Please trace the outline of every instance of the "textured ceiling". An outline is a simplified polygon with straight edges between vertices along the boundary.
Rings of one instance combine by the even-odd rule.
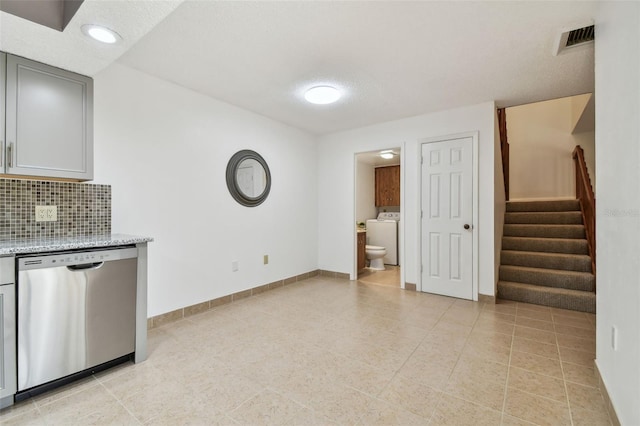
[[[92,76],[110,64],[131,47],[143,36],[177,7],[183,0],[166,1],[102,0],[85,0],[67,26],[62,32],[30,21],[5,12],[0,12],[0,50],[79,73]],[[99,24],[113,29],[123,37],[123,42],[116,45],[105,45],[90,39],[82,34],[81,26],[85,24]]]
[[[18,45],[25,56],[92,75],[114,60],[147,73],[316,134],[323,134],[429,112],[495,100],[499,106],[510,106],[594,91],[593,44],[553,57],[554,43],[562,29],[591,21],[597,6],[595,2],[565,1],[458,2],[454,1],[303,2],[185,1],[177,7],[179,2],[86,0],[69,27],[73,33],[68,41],[53,37],[46,28],[35,28],[35,24],[18,25],[4,14],[0,15],[2,27],[1,49],[12,51]],[[115,48],[94,49],[91,41],[80,37],[79,26],[92,18],[115,29],[125,38],[125,43]],[[329,83],[345,90],[345,95],[338,104],[319,106],[305,103],[301,98],[305,89],[317,83]]]

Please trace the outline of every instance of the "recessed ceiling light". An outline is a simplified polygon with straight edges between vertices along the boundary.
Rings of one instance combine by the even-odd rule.
[[[119,34],[112,30],[108,28],[102,26],[91,24],[86,24],[81,27],[83,33],[88,36],[94,39],[103,43],[110,44],[114,44],[122,40],[122,38]]]
[[[340,99],[341,95],[340,91],[334,87],[330,86],[315,86],[306,91],[305,96],[304,96],[307,101],[314,104],[328,104],[333,103]]]

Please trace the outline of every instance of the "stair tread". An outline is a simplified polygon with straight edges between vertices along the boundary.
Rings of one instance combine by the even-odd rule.
[[[580,210],[580,204],[578,199],[551,199],[549,200],[532,200],[510,201],[506,202],[506,210],[509,211],[573,211]]]
[[[596,293],[592,291],[578,290],[562,288],[541,286],[533,284],[505,281],[498,281],[498,286],[510,286],[524,288],[529,290],[549,293],[562,294],[587,295],[591,295],[595,298]]]
[[[503,236],[503,238],[513,239],[530,240],[543,240],[546,242],[551,242],[555,241],[560,242],[571,242],[582,241],[587,242],[586,238],[568,238],[546,237],[531,237],[511,236]]]
[[[590,256],[585,254],[562,253],[550,252],[529,251],[513,250],[502,250],[503,253],[509,253],[534,256],[547,257],[560,257],[578,259],[589,259],[590,261]]]
[[[583,214],[579,211],[509,211],[504,214],[515,216],[528,216],[535,215],[550,216],[554,215],[569,216],[577,216]]]
[[[515,227],[529,227],[533,228],[540,227],[561,228],[565,228],[569,227],[571,228],[580,229],[584,228],[584,224],[541,224],[529,223],[515,224],[504,224],[504,226]]]
[[[579,211],[564,211],[542,212],[537,211],[533,212],[507,211],[505,214],[505,224],[573,224],[577,225],[582,224],[582,213]]]
[[[596,292],[590,291],[550,287],[543,287],[532,284],[505,281],[498,281],[498,298],[536,304],[540,305],[585,312],[596,313]]]
[[[514,269],[523,270],[527,272],[542,273],[555,273],[560,275],[575,276],[583,277],[585,276],[596,277],[593,273],[589,272],[585,272],[566,270],[552,269],[531,267],[514,265],[500,265],[500,268]]]
[[[585,228],[583,224],[537,224],[533,223],[517,224],[504,223],[503,236],[518,237],[556,238],[575,239],[585,239]]]
[[[557,270],[566,270],[584,272],[592,272],[592,265],[590,256],[585,254],[566,253],[562,253],[542,251],[503,249],[501,252],[501,265],[505,265],[552,269]]]

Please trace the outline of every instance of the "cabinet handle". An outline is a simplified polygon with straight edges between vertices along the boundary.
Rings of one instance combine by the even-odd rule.
[[[13,167],[13,143],[9,143],[7,151],[7,161],[8,167]]]

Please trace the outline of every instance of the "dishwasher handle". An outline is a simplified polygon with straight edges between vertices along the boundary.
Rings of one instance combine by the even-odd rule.
[[[89,263],[77,265],[72,265],[66,267],[70,271],[81,271],[94,270],[98,269],[104,265],[104,262],[95,262],[93,263]]]

